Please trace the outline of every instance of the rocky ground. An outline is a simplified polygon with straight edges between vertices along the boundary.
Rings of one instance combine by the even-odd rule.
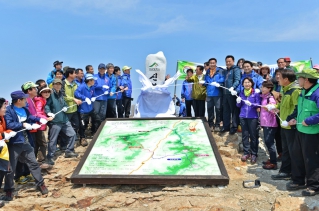
[[[315,210],[319,211],[319,195],[306,198],[301,196],[301,191],[292,192],[286,191],[285,187],[286,181],[274,181],[270,179],[270,175],[278,172],[263,170],[261,162],[267,159],[266,151],[262,142],[260,144],[258,163],[254,165],[240,161],[240,149],[241,133],[233,135],[227,135],[221,136],[217,134],[213,134],[217,144],[230,178],[230,184],[227,186],[201,186],[194,184],[189,184],[177,186],[133,185],[119,185],[115,186],[103,185],[75,185],[70,182],[70,178],[81,157],[82,157],[86,149],[80,146],[75,149],[80,154],[79,158],[65,159],[62,155],[58,157],[56,164],[51,170],[43,171],[45,182],[50,192],[47,196],[43,196],[35,189],[33,184],[17,185],[14,200],[6,204],[1,210],[93,210],[97,211],[104,210],[110,210],[114,211],[127,210],[145,211],[152,210],[162,211],[175,210],[187,210],[194,211],[205,210],[209,211],[234,210]],[[260,188],[250,189],[243,188],[242,184],[244,180],[254,180],[258,178],[261,182]]]

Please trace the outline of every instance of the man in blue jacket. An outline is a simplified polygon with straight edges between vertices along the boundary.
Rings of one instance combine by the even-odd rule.
[[[76,134],[70,122],[66,113],[67,109],[68,111],[66,101],[65,103],[63,92],[61,91],[62,87],[62,81],[59,79],[54,79],[53,83],[52,93],[48,99],[45,108],[45,112],[48,116],[53,117],[53,120],[48,123],[49,131],[49,139],[47,156],[46,163],[53,165],[55,164],[53,158],[56,151],[57,141],[59,134],[63,138],[61,139],[67,141],[67,146],[65,152],[65,158],[70,158],[79,156],[74,151],[74,146],[76,138]],[[58,114],[54,114],[58,112]]]
[[[124,111],[125,115],[124,113],[125,118],[129,118],[130,114],[131,106],[131,101],[134,99],[130,96],[132,96],[132,83],[130,77],[130,73],[131,67],[125,66],[122,69],[123,73],[122,78],[122,83],[124,87],[125,91],[124,91],[122,96]]]
[[[244,90],[244,88],[242,84],[242,82],[245,78],[249,77],[250,79],[251,77],[254,82],[254,86],[253,88],[257,94],[258,92],[259,94],[263,81],[264,81],[263,77],[254,71],[253,70],[253,63],[249,61],[245,60],[247,61],[244,61],[243,66],[244,70],[244,74],[242,76],[240,81],[240,85],[239,85],[236,90],[238,94],[239,93]]]
[[[26,104],[26,100],[29,96],[21,91],[16,91],[11,93],[12,102],[11,106],[8,106],[6,111],[5,120],[7,125],[7,129],[15,131],[19,131],[23,129],[27,129],[17,133],[16,136],[12,137],[9,142],[9,158],[11,167],[11,171],[6,175],[5,179],[5,183],[4,190],[6,193],[6,195],[1,197],[1,200],[10,201],[13,199],[14,183],[14,175],[16,170],[16,166],[18,161],[22,161],[27,164],[32,175],[34,177],[37,188],[42,194],[47,194],[48,190],[44,184],[44,180],[41,174],[41,170],[34,154],[34,150],[30,144],[30,141],[33,141],[29,130],[37,129],[41,127],[39,124],[33,124],[40,121],[42,125],[47,123],[47,121],[41,118],[32,116],[29,111],[25,108]]]
[[[117,79],[116,86],[116,99],[117,113],[117,117],[119,118],[123,118],[123,108],[122,97],[122,93],[124,90],[124,86],[122,84],[122,79],[120,67],[116,66],[114,68],[114,75],[115,75]]]
[[[95,102],[96,98],[94,97],[95,89],[94,85],[95,83],[94,78],[92,74],[86,74],[85,79],[85,83],[79,86],[75,92],[75,98],[80,99],[84,102],[79,106],[79,110],[82,122],[87,123],[90,117],[91,118],[92,124],[91,131],[93,135],[99,127],[101,123],[101,120],[98,114],[94,110],[92,102]],[[87,128],[87,124],[86,126],[83,128]]]
[[[209,68],[206,73],[205,78],[205,83],[207,95],[206,99],[207,103],[208,122],[210,127],[212,131],[219,132],[220,130],[220,124],[221,118],[220,114],[221,98],[222,92],[219,87],[215,86],[216,85],[211,85],[212,82],[217,83],[221,85],[223,85],[223,84],[225,80],[223,75],[222,74],[223,69],[219,67],[215,66],[217,65],[217,59],[213,58],[212,58],[208,60],[209,64]],[[215,125],[214,122],[215,116],[214,114],[214,108],[215,110],[216,116]]]
[[[223,71],[223,75],[225,79],[225,80],[224,86],[229,89],[223,89],[223,127],[220,132],[223,132],[230,131],[230,134],[234,134],[236,133],[239,121],[239,110],[236,106],[236,91],[235,91],[239,85],[241,77],[241,70],[238,66],[234,65],[234,58],[231,54],[225,57],[226,65],[227,69]]]
[[[184,98],[185,98],[186,112],[186,116],[188,117],[192,117],[191,110],[192,106],[193,108],[193,104],[192,91],[193,83],[189,82],[186,80],[184,80],[181,91],[181,97]],[[186,72],[188,78],[191,78],[193,75],[193,71],[192,69],[188,69]]]
[[[47,84],[50,85],[53,81],[55,77],[55,74],[57,70],[62,71],[62,65],[63,61],[58,61],[58,60],[54,62],[53,65],[54,69],[48,74],[47,80]]]
[[[107,110],[106,117],[109,118],[115,118],[117,117],[116,112],[116,94],[115,94],[117,86],[116,87],[117,80],[116,76],[114,74],[114,66],[112,63],[108,63],[106,67],[107,69],[107,73],[106,73],[109,79],[109,85],[108,83],[109,88],[109,92],[107,102]]]
[[[92,97],[96,97],[96,101],[95,99],[93,106],[94,108],[94,112],[100,117],[101,121],[104,121],[106,117],[107,107],[107,99],[108,99],[107,95],[103,95],[108,88],[109,86],[109,82],[110,80],[106,73],[105,75],[106,68],[105,64],[101,63],[98,67],[98,73],[94,75],[95,82],[94,87],[94,96]],[[93,128],[93,131],[96,131],[97,129],[98,128]],[[93,125],[92,125],[93,127],[95,126]]]

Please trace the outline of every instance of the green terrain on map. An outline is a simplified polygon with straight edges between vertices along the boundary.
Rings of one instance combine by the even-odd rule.
[[[104,126],[80,171],[79,175],[177,175],[221,175],[219,167],[202,121],[202,120],[181,119],[171,120],[136,120],[114,121],[107,121]]]

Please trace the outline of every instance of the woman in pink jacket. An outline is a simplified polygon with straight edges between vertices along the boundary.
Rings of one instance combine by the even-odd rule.
[[[38,91],[38,96],[34,98],[34,101],[36,109],[37,115],[38,117],[48,119],[46,120],[51,121],[53,117],[49,117],[49,119],[44,111],[44,108],[46,104],[46,99],[50,97],[51,92],[50,88],[46,86],[47,87],[40,87]],[[44,140],[40,143],[35,142],[35,149],[34,147],[36,157],[40,158],[39,159],[39,162],[44,162],[46,157],[46,148],[47,144],[45,139],[43,131],[45,131],[47,126],[45,125],[47,124],[42,124],[42,125],[38,130],[37,136],[38,135],[42,137],[37,140]],[[38,154],[39,152],[39,156]]]
[[[264,135],[264,141],[266,146],[267,146],[270,158],[270,159],[265,162],[263,162],[263,168],[269,170],[273,170],[277,169],[277,160],[275,142],[275,135],[278,125],[277,123],[275,114],[270,111],[275,108],[276,102],[274,97],[271,93],[273,89],[274,86],[272,82],[268,80],[263,82],[262,85],[261,103],[262,107],[260,113],[260,125],[262,126]]]

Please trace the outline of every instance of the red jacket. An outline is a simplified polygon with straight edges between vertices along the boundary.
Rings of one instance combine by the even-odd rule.
[[[44,110],[46,103],[46,99],[42,97],[35,97],[34,99],[35,107],[37,115],[37,117],[38,117],[42,118],[47,119],[47,116]],[[46,130],[46,125],[42,125],[38,130],[42,131]]]

